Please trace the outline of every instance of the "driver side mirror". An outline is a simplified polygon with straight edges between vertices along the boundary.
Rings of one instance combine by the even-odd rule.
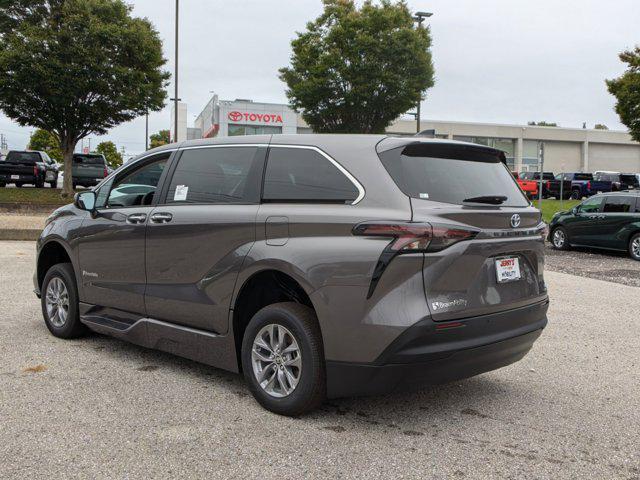
[[[579,214],[580,210],[580,207],[579,206],[575,206],[572,210],[572,213],[575,215]]]
[[[74,206],[82,210],[88,211],[93,214],[95,212],[96,196],[96,192],[92,191],[77,192],[74,197]]]

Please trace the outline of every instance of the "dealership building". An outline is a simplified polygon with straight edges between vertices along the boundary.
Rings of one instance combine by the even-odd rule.
[[[439,138],[458,140],[487,145],[504,151],[510,168],[515,171],[536,171],[544,157],[544,171],[563,172],[589,172],[604,170],[634,173],[640,172],[640,144],[633,141],[628,133],[624,131],[581,129],[519,125],[421,120],[422,134]],[[258,134],[287,134],[314,133],[301,116],[285,104],[261,103],[245,99],[221,100],[215,94],[195,120],[193,127],[187,127],[186,105],[180,103],[178,121],[178,140]],[[406,136],[416,134],[416,120],[401,118],[392,123],[387,130],[388,134]]]

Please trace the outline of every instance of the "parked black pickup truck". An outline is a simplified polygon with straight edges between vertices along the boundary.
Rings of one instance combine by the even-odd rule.
[[[39,188],[43,188],[47,182],[53,189],[57,184],[59,165],[44,152],[38,151],[10,151],[4,161],[0,162],[0,187],[4,187],[7,184],[14,183],[18,188],[25,184],[32,184]]]

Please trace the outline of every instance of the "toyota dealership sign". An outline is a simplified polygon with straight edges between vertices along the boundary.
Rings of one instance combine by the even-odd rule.
[[[244,124],[248,123],[267,124],[284,124],[282,114],[261,113],[236,111],[228,112],[228,120],[233,123],[239,123]]]

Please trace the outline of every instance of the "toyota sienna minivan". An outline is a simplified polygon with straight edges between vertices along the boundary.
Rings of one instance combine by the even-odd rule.
[[[243,374],[256,400],[268,410],[285,415],[299,415],[316,407],[326,398],[376,394],[457,380],[506,366],[524,357],[547,324],[548,295],[543,277],[545,228],[539,211],[533,208],[506,167],[504,152],[480,145],[415,137],[397,138],[379,135],[264,135],[192,141],[152,149],[109,175],[92,191],[77,193],[73,204],[58,209],[49,218],[37,244],[37,267],[34,280],[46,325],[53,335],[63,338],[78,338],[90,330]]]

